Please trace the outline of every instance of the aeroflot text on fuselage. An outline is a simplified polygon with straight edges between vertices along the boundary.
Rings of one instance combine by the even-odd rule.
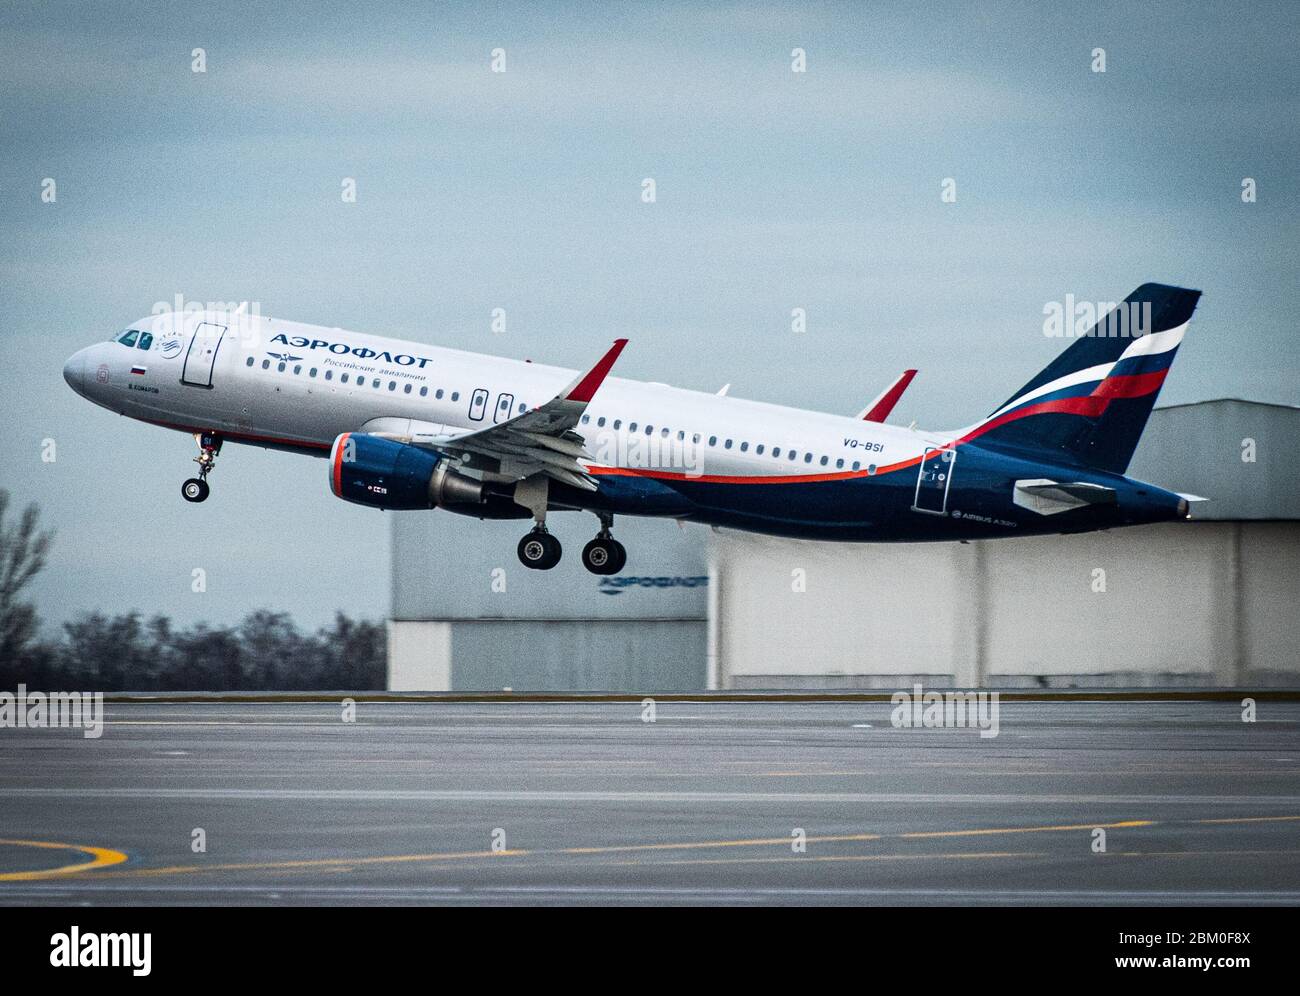
[[[466,517],[533,520],[516,551],[524,566],[545,571],[557,565],[563,552],[551,513],[583,511],[595,516],[600,528],[582,550],[582,564],[596,575],[617,575],[628,565],[628,550],[612,535],[616,516],[646,516],[788,537],[858,542],[947,541],[1086,531],[1186,519],[1194,498],[1126,477],[1125,471],[1189,325],[1200,292],[1154,283],[1141,286],[1104,313],[1069,296],[1059,310],[1061,334],[1073,339],[1055,360],[1009,395],[989,397],[989,414],[955,430],[928,430],[888,423],[890,413],[917,370],[910,368],[877,395],[878,384],[861,392],[873,401],[856,416],[809,411],[717,394],[610,376],[629,340],[617,339],[589,369],[575,370],[235,312],[186,312],[148,317],[68,359],[63,376],[79,394],[112,412],[195,435],[199,471],[180,488],[186,501],[209,498],[209,477],[227,440],[329,458],[325,485],[340,499],[380,510],[439,509]]]
[[[432,358],[401,353],[395,355],[387,350],[376,350],[368,346],[355,347],[343,342],[331,342],[321,339],[309,339],[301,336],[289,337],[282,333],[272,337],[271,341],[285,344],[294,348],[317,350],[323,348],[336,355],[350,354],[364,360],[374,359],[378,362],[394,364],[400,366],[416,366],[423,370],[427,364],[434,362]]]

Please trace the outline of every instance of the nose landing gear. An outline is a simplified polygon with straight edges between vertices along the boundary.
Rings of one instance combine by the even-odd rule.
[[[612,516],[600,514],[602,528],[596,537],[585,545],[581,557],[584,567],[590,572],[597,575],[611,575],[619,573],[626,564],[627,555],[625,547],[611,536]]]
[[[192,503],[201,503],[209,496],[210,487],[205,479],[214,468],[216,458],[220,451],[222,443],[221,437],[213,433],[199,433],[194,436],[200,448],[200,455],[193,459],[199,466],[198,477],[188,479],[183,483],[181,492],[184,499]]]

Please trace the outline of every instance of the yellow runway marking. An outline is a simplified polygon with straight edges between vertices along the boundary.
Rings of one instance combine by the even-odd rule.
[[[958,860],[1048,857],[1047,852],[961,852],[944,854],[872,855],[848,855],[814,856],[803,854],[793,854],[781,857],[749,858],[687,859],[660,861],[653,864],[670,866],[683,865],[710,865],[795,862],[874,862],[949,859]],[[634,866],[644,866],[643,862],[617,862],[616,864]]]
[[[306,859],[276,862],[254,862],[202,865],[171,866],[125,870],[95,877],[145,877],[215,871],[268,871],[311,869],[335,869],[382,864],[432,862],[469,859],[488,859],[521,856],[534,853],[526,850],[506,850],[501,852],[473,851],[379,856]]]
[[[738,847],[789,845],[794,837],[782,837],[675,843],[667,843],[566,848],[555,851],[536,852],[545,853],[579,855],[647,851],[681,850]],[[851,834],[843,835],[811,836],[807,838],[807,843],[822,843],[877,840],[882,839],[882,834]]]
[[[513,857],[549,857],[647,854],[715,849],[790,846],[792,836],[736,839],[593,846],[546,849],[517,849],[502,851],[465,851],[396,855],[382,855],[200,865],[179,865],[96,873],[95,877],[148,877],[210,872],[322,870],[345,873],[361,867],[378,865],[485,861]],[[1241,824],[1263,822],[1300,821],[1300,815],[1192,820],[1137,820],[1024,827],[981,828],[944,831],[917,831],[888,834],[868,833],[810,836],[805,839],[808,844],[902,840],[918,840],[1033,833],[1084,832],[1099,828],[1110,829],[1144,828],[1161,825]],[[778,858],[733,858],[667,860],[659,863],[669,864],[799,860],[816,861],[867,861],[1034,857],[1043,856],[1037,852],[972,852],[964,854],[937,854],[794,855]],[[47,871],[0,874],[0,880],[16,880],[74,874],[125,861],[127,857],[120,852],[80,846],[20,841],[0,841],[12,844],[79,850],[96,856],[92,862]],[[1148,852],[1142,856],[1192,856],[1224,852]]]
[[[1156,825],[1159,821],[1143,820],[1135,820],[1121,822],[1012,828],[976,829],[949,831],[911,832],[895,835],[904,839],[943,838],[954,837],[1024,833],[1075,831],[1090,831],[1097,828],[1110,829],[1144,827]]]
[[[92,860],[53,868],[16,872],[0,873],[0,881],[32,881],[67,875],[122,863],[127,860],[127,855],[119,851],[98,847],[52,842],[4,839],[0,839],[0,846],[12,846],[44,849],[77,851],[91,856]]]

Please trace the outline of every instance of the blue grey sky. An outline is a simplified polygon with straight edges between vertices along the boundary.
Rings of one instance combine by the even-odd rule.
[[[1299,403],[1297,192],[1300,4],[970,4],[209,4],[8,3],[0,12],[0,282],[6,355],[0,485],[41,506],[59,538],[35,594],[47,625],[88,610],[167,612],[182,621],[231,621],[257,606],[286,610],[313,626],[340,608],[377,619],[389,606],[386,516],[332,498],[323,462],[228,445],[204,507],[181,502],[178,484],[192,472],[190,438],[117,418],[77,398],[60,379],[64,357],[178,295],[191,301],[257,301],[263,314],[574,366],[590,362],[617,334],[631,337],[620,374],[806,407],[853,413],[907,365],[922,371],[894,417],[947,428],[981,417],[1050,360],[1063,345],[1042,335],[1043,305],[1066,297],[1113,301],[1148,279],[1197,287],[1206,293],[1161,403],[1227,396]],[[190,593],[193,567],[208,570],[208,593]],[[790,332],[791,308],[807,309],[807,334]],[[1241,202],[1242,178],[1257,180],[1258,203]],[[356,178],[357,203],[341,200],[342,178]],[[807,72],[790,72],[793,48],[807,51]],[[40,201],[43,178],[57,180],[57,202]],[[492,334],[492,309],[506,309],[507,332]],[[191,72],[192,49],[206,50],[207,73]],[[506,50],[506,73],[489,71],[494,48]],[[41,462],[42,440],[57,441],[57,462]],[[957,203],[939,198],[946,177],[956,180]],[[1090,71],[1096,47],[1106,49],[1106,73]],[[656,203],[640,200],[645,177],[656,180]]]

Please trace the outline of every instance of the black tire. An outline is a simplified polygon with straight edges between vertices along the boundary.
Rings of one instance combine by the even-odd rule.
[[[185,500],[192,503],[199,503],[205,501],[209,495],[210,491],[209,485],[204,480],[197,478],[186,479],[182,486],[182,495]]]
[[[581,558],[584,567],[591,573],[597,575],[607,575],[613,573],[612,569],[616,563],[616,557],[613,540],[597,537],[586,544],[583,549]]]
[[[610,542],[612,546],[613,557],[609,566],[605,572],[610,575],[615,575],[621,572],[626,565],[627,559],[627,551],[623,544],[616,540],[611,539]]]
[[[549,570],[559,563],[562,553],[562,547],[556,538],[547,533],[531,532],[523,537],[518,544],[517,551],[519,559],[524,566],[538,570]]]
[[[520,539],[517,549],[518,558],[523,565],[531,569],[542,569],[547,556],[547,547],[544,541],[544,534],[536,533],[529,533]]]
[[[555,567],[560,562],[562,555],[562,547],[558,539],[552,535],[548,534],[542,534],[544,542],[547,548],[547,558],[540,568],[543,570],[549,570]]]

